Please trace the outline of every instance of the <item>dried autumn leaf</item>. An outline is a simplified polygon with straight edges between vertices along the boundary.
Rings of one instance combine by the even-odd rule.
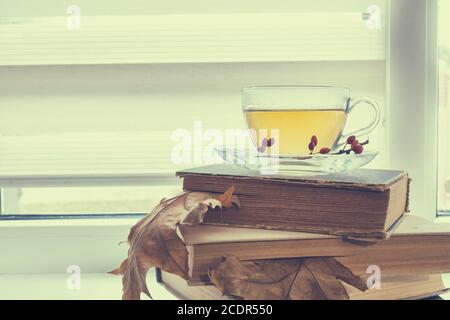
[[[234,194],[235,190],[235,186],[231,186],[222,194],[216,197],[216,199],[222,203],[222,207],[227,208],[229,208],[233,206],[233,203],[237,204],[239,207],[239,202],[237,198]]]
[[[209,208],[213,209],[218,208],[222,208],[221,202],[215,199],[206,199],[208,200],[199,201],[197,206],[186,215],[180,222],[182,224],[200,224],[203,222],[205,213],[207,212]]]
[[[165,271],[187,278],[188,269],[187,262],[188,256],[184,242],[179,238],[176,232],[178,224],[183,221],[193,224],[202,222],[204,214],[211,208],[222,207],[221,202],[215,199],[216,195],[198,192],[185,192],[171,199],[163,199],[160,204],[153,209],[151,213],[136,223],[131,229],[128,238],[129,247],[128,256],[119,267],[110,273],[123,275],[123,299],[139,300],[141,292],[151,296],[146,284],[146,275],[148,270],[153,267],[158,267]]]
[[[233,256],[225,257],[223,262],[210,270],[209,275],[210,281],[225,295],[238,297],[249,300],[275,300],[284,299],[289,286],[292,282],[299,267],[299,259],[282,260],[250,261],[243,263]]]
[[[301,267],[294,280],[289,295],[290,299],[297,300],[321,300],[325,299],[332,300],[350,299],[345,288],[339,280],[349,284],[363,291],[367,290],[367,284],[363,279],[355,275],[346,267],[333,258],[326,257],[322,258],[313,258],[303,259]]]
[[[281,299],[300,300],[350,299],[341,281],[343,281],[363,291],[367,289],[366,283],[359,277],[355,275],[347,268],[332,258],[283,259],[242,262],[235,257],[229,256],[224,259],[222,263],[211,269],[209,275],[211,282],[225,295],[235,296],[249,300],[277,300]]]

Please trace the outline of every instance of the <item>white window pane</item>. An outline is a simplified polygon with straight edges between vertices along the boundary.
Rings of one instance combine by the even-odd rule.
[[[207,0],[181,1],[150,1],[132,0],[124,4],[107,1],[78,1],[84,21],[78,33],[69,33],[65,29],[67,1],[43,0],[36,2],[8,0],[0,2],[0,162],[0,181],[18,181],[23,178],[42,182],[49,178],[68,178],[67,185],[75,178],[90,177],[91,183],[97,177],[117,176],[134,177],[151,175],[173,177],[177,169],[204,164],[195,157],[195,153],[212,154],[212,145],[207,140],[194,141],[195,123],[201,122],[203,133],[208,129],[244,129],[240,92],[243,87],[259,85],[323,85],[349,87],[352,96],[369,95],[379,102],[386,120],[385,100],[386,0],[351,0],[211,1]],[[51,192],[59,188],[36,188],[32,182],[28,187],[14,185],[16,189],[22,187],[22,202],[5,204],[19,213],[55,213],[77,213],[89,188],[79,186],[71,196],[79,195],[78,205],[67,203],[41,204],[30,200],[39,198],[51,200]],[[171,154],[177,142],[171,139],[173,133],[178,129],[188,130],[193,151],[187,163],[174,162]],[[371,147],[380,151],[379,156],[368,166],[381,168],[387,161],[385,120],[370,136]],[[371,112],[358,107],[349,117],[346,129],[351,132],[367,123]],[[109,212],[102,205],[113,193],[111,188],[97,187],[99,203],[88,203],[87,212]],[[380,7],[380,28],[371,28],[362,15],[372,4]],[[134,202],[135,186],[123,189],[124,195],[130,194],[129,203]],[[142,208],[129,207],[133,211]],[[69,192],[63,188],[59,192]]]
[[[439,0],[439,32],[438,36],[439,42],[439,140],[438,153],[439,157],[438,174],[438,210],[442,213],[450,213],[450,124],[450,110],[449,101],[450,83],[449,79],[450,71],[450,1]]]
[[[161,199],[173,196],[180,192],[180,185],[174,185],[172,186],[152,186],[148,187],[142,186],[132,187],[74,187],[36,188],[6,188],[2,190],[2,214],[7,215],[40,214],[45,215],[78,214],[138,214],[147,213],[161,201]]]

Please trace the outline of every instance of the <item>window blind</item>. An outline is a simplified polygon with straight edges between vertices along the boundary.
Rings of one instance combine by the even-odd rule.
[[[0,65],[94,64],[149,63],[243,62],[278,61],[327,61],[384,60],[384,30],[374,30],[368,27],[362,12],[303,12],[297,13],[199,14],[177,15],[107,16],[80,16],[80,29],[67,29],[67,17],[38,17],[16,18],[12,17],[0,19]]]
[[[76,176],[80,178],[89,176],[100,179],[108,177],[119,179],[126,176],[134,178],[135,182],[140,182],[136,178],[140,177],[155,178],[173,174],[173,170],[177,167],[171,160],[171,149],[169,132],[154,131],[150,133],[104,133],[100,132],[94,133],[68,133],[10,136],[1,137],[0,142],[1,155],[0,160],[0,171],[5,184],[7,179],[11,180],[9,185],[13,184],[15,179],[24,179],[28,178],[43,179],[50,177],[61,180]]]
[[[353,95],[373,95],[383,106],[386,30],[385,1],[352,0],[348,1],[321,0],[315,1],[294,0],[268,1],[213,1],[195,0],[188,3],[173,0],[165,2],[130,0],[126,6],[103,1],[79,1],[81,12],[79,29],[69,30],[67,26],[66,6],[46,0],[31,4],[24,0],[11,0],[0,3],[0,153],[0,186],[55,184],[76,185],[86,183],[143,183],[152,179],[160,183],[181,167],[197,165],[201,163],[175,164],[170,157],[175,142],[170,139],[173,131],[181,128],[192,131],[194,121],[202,121],[205,128],[244,128],[239,91],[244,86],[280,84],[334,85],[350,87]],[[379,4],[382,13],[380,30],[368,27],[365,12],[370,4]],[[381,128],[371,138],[371,143],[383,145],[384,134]]]
[[[371,94],[383,107],[384,97],[384,61],[348,62],[313,62],[237,64],[211,64],[123,66],[112,68],[108,66],[71,66],[7,67],[0,75],[0,81],[5,84],[0,90],[0,183],[10,185],[23,183],[34,185],[52,180],[58,183],[80,184],[82,180],[87,182],[116,181],[142,182],[138,177],[154,178],[161,183],[161,176],[174,177],[174,171],[182,167],[202,165],[191,154],[192,163],[174,163],[171,158],[172,148],[181,141],[171,139],[172,133],[179,129],[185,130],[191,134],[190,140],[194,149],[194,125],[198,120],[202,125],[201,135],[208,129],[245,129],[241,107],[240,88],[253,85],[282,84],[338,85],[350,87],[353,96]],[[355,129],[367,120],[364,110],[349,117],[349,130]],[[371,135],[371,146],[379,145],[381,149],[385,144],[383,126]],[[202,138],[200,152],[211,147],[212,142]],[[383,153],[376,160],[383,161]]]

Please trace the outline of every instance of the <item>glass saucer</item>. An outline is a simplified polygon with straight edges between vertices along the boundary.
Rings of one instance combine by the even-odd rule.
[[[250,148],[231,148],[224,146],[215,146],[215,151],[226,163],[233,164],[253,170],[258,170],[262,172],[273,173],[281,173],[292,174],[306,172],[321,172],[326,173],[343,172],[359,168],[365,165],[371,161],[378,155],[378,151],[365,150],[360,154],[329,154],[325,155],[319,154],[310,155],[295,157],[276,157],[260,154],[257,150]]]

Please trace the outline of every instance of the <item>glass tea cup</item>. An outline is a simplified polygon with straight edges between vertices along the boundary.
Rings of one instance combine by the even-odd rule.
[[[242,107],[252,140],[256,148],[262,152],[268,147],[276,150],[276,154],[282,157],[295,157],[310,154],[308,146],[313,136],[317,137],[317,151],[324,146],[334,150],[344,143],[349,136],[354,135],[359,136],[368,134],[375,129],[380,120],[380,107],[372,98],[366,97],[351,98],[349,89],[341,87],[315,86],[261,86],[257,87],[247,87],[242,90]],[[373,114],[369,125],[349,133],[343,133],[348,116],[358,105],[373,109]]]

